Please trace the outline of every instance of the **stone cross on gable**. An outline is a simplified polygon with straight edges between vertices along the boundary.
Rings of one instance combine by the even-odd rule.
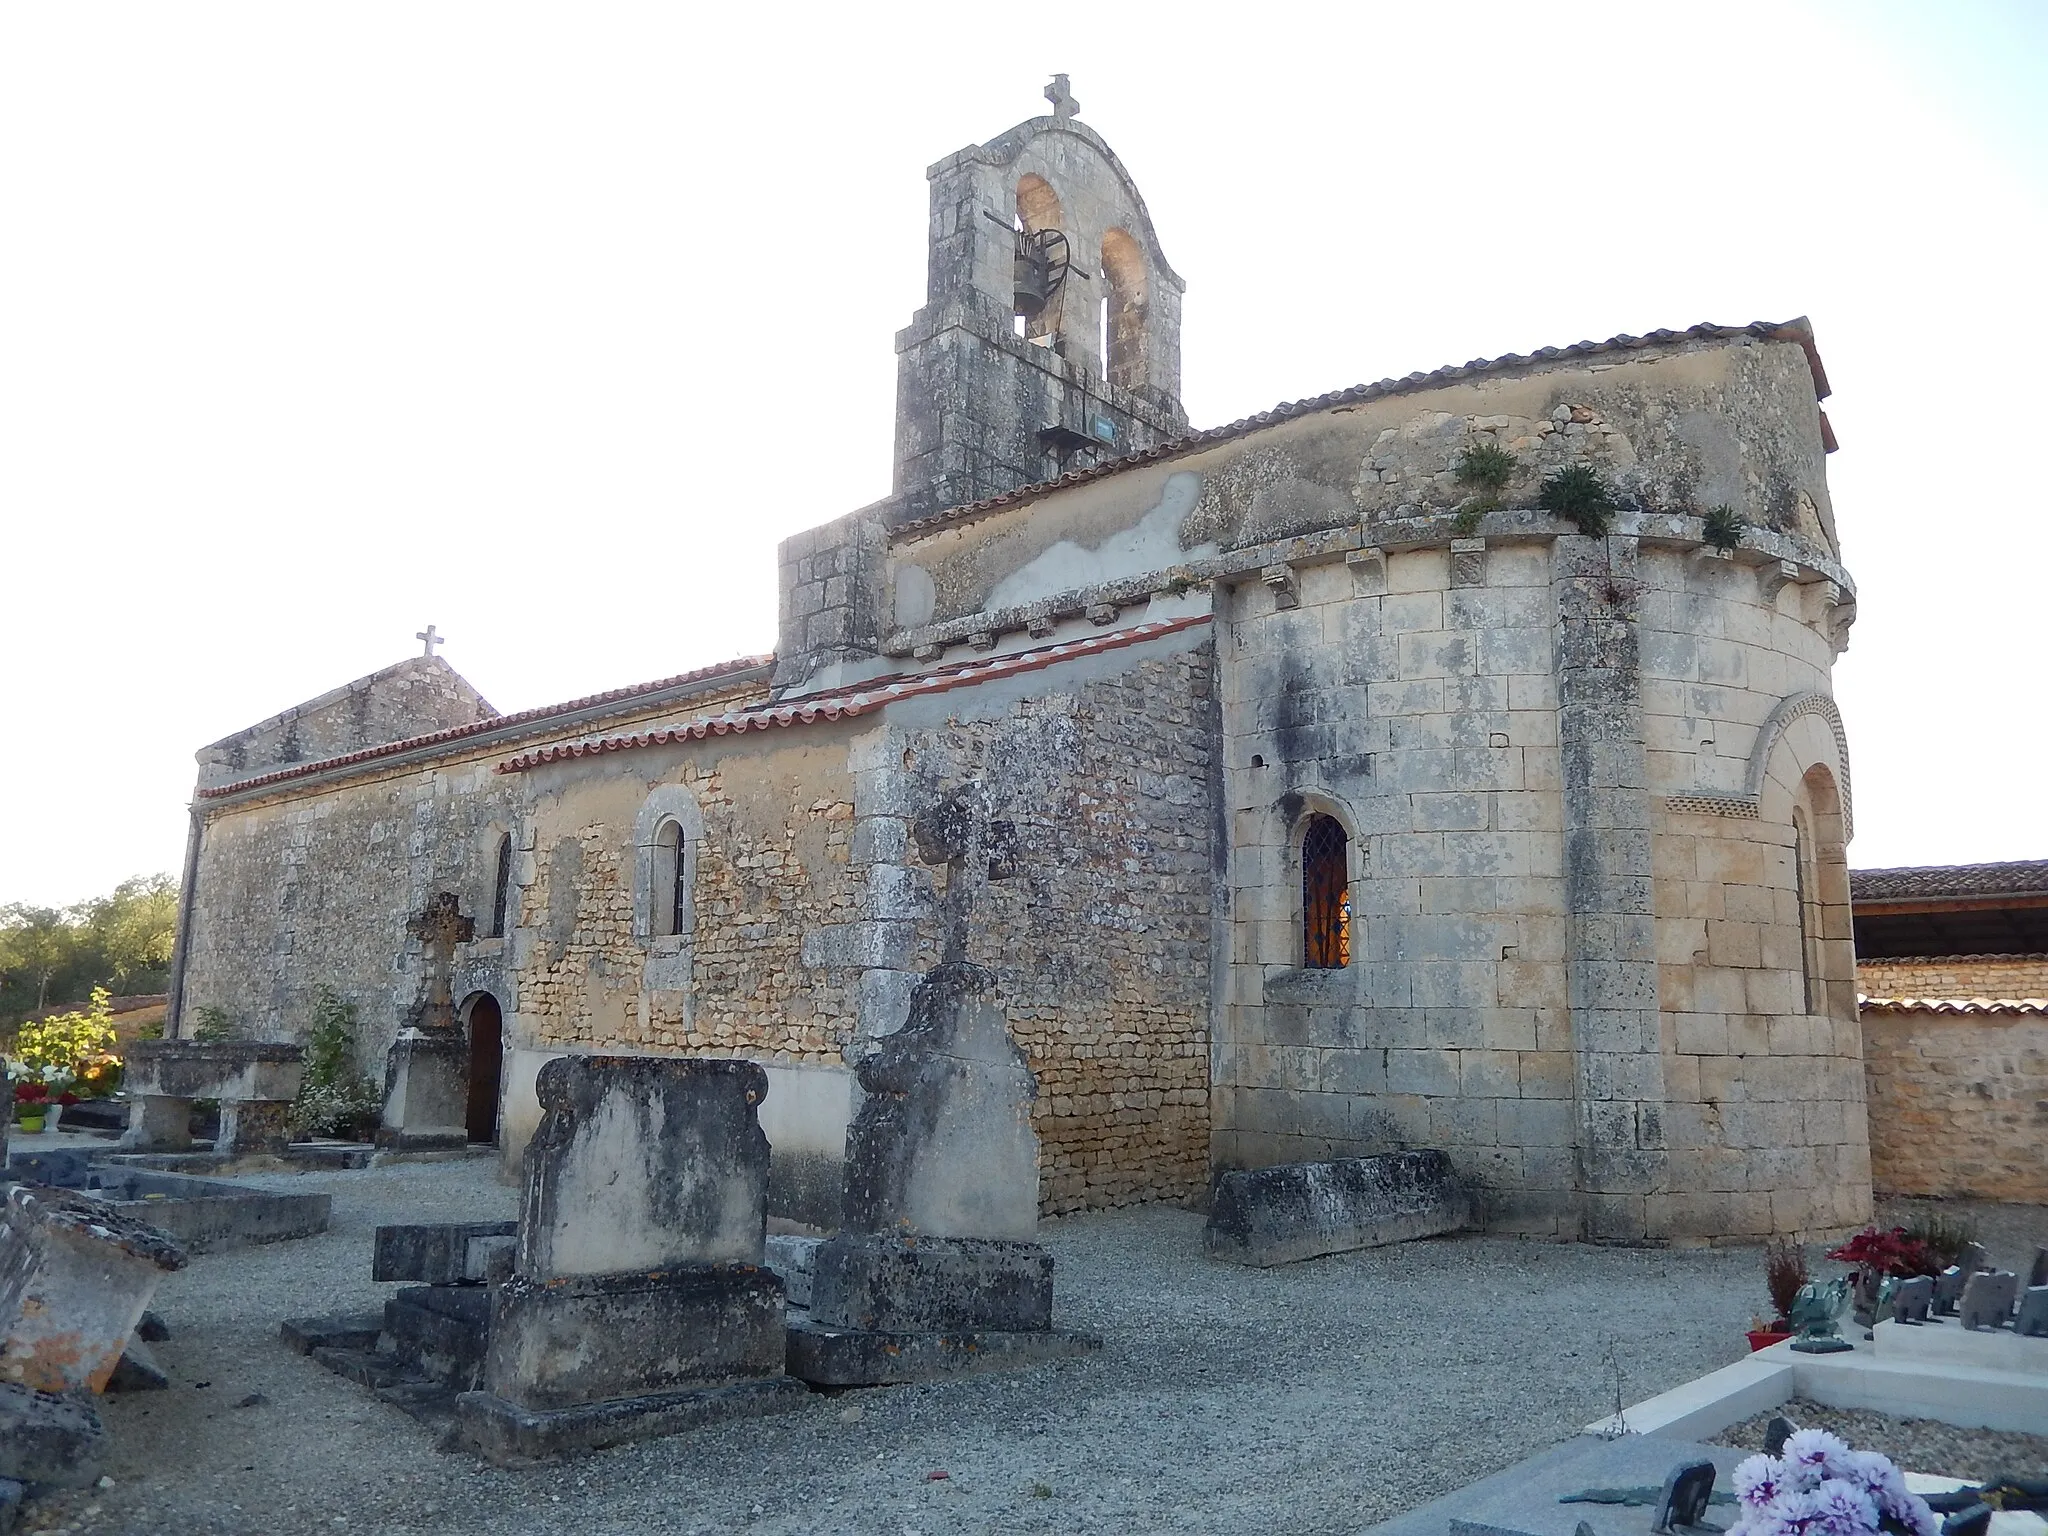
[[[474,939],[474,920],[460,913],[458,895],[444,891],[435,896],[422,911],[408,920],[407,934],[421,941],[426,955],[426,992],[418,1019],[419,1028],[453,1029],[456,1023],[451,986],[455,947]]]
[[[416,632],[415,637],[423,642],[423,656],[430,658],[434,656],[436,646],[445,642],[445,637],[438,635],[434,624],[429,624],[424,631]]]
[[[942,963],[955,964],[966,961],[967,939],[972,912],[989,881],[1006,879],[1015,873],[1015,823],[989,818],[986,789],[981,781],[971,781],[956,788],[914,820],[913,830],[922,862],[949,866],[942,912],[944,935]]]
[[[1045,88],[1044,95],[1053,104],[1055,118],[1063,120],[1078,116],[1079,103],[1071,94],[1068,74],[1060,73],[1054,75],[1050,84]]]

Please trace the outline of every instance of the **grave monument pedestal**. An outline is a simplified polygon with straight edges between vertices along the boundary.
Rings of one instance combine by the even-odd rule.
[[[221,1121],[215,1151],[229,1156],[282,1155],[289,1149],[289,1113],[299,1090],[304,1067],[301,1047],[287,1042],[140,1040],[129,1048],[126,1060],[127,1088],[131,1103],[129,1125],[120,1145],[125,1152],[182,1152],[190,1150],[189,1120],[194,1099],[214,1099],[221,1104]]]
[[[468,1145],[467,1116],[469,1046],[454,1005],[451,981],[455,947],[474,938],[474,921],[460,913],[457,895],[443,892],[408,921],[408,934],[421,942],[425,958],[424,988],[387,1056],[383,1118],[375,1138],[378,1147],[394,1151],[458,1150]]]
[[[763,1266],[768,1150],[756,1109],[768,1091],[765,1071],[748,1061],[568,1056],[545,1064],[537,1082],[544,1118],[526,1153],[521,1217],[512,1275],[494,1290],[482,1390],[459,1395],[455,1409],[463,1438],[489,1461],[513,1464],[665,1434],[731,1417],[759,1415],[799,1406],[808,1393],[784,1371],[783,1282]]]
[[[1099,1350],[1100,1339],[1052,1327],[1053,1259],[1036,1241],[1038,1144],[1029,1119],[1036,1083],[989,993],[994,977],[978,966],[951,961],[918,983],[907,1023],[857,1069],[867,1097],[848,1135],[846,1229],[823,1243],[814,1256],[809,1315],[792,1318],[788,1338],[789,1372],[817,1386],[896,1384],[967,1372],[1018,1367]]]
[[[467,1145],[468,1048],[459,1030],[453,1033],[408,1029],[394,1043],[387,1057],[383,1120],[374,1137],[379,1148],[400,1151],[461,1149]]]

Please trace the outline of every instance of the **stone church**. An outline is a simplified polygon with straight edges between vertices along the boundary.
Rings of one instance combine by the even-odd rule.
[[[910,987],[937,955],[940,869],[920,862],[911,819],[954,788],[975,781],[1014,844],[978,905],[968,957],[994,970],[1012,1031],[1036,1072],[1046,1211],[1199,1197],[1213,1170],[1423,1146],[1443,1149],[1475,1187],[1494,1230],[1610,1240],[1715,1240],[1836,1230],[1869,1217],[1871,1186],[1848,896],[1849,761],[1829,678],[1855,612],[1825,479],[1827,378],[1805,321],[1653,331],[1386,379],[1195,431],[1179,403],[1182,284],[1128,171],[1056,81],[1050,114],[931,166],[929,296],[897,338],[899,390],[892,494],[780,546],[778,649],[546,708],[501,715],[430,651],[317,697],[200,751],[173,994],[173,1034],[215,1008],[253,1038],[303,1035],[321,986],[355,1003],[374,1072],[428,980],[408,919],[446,891],[475,925],[452,967],[470,1058],[466,1133],[515,1161],[536,1120],[535,1073],[556,1054],[601,1051],[749,1057],[766,1067],[775,1211],[831,1225],[859,1056],[903,1021]],[[1565,470],[1615,503],[1604,532],[1539,507]]]

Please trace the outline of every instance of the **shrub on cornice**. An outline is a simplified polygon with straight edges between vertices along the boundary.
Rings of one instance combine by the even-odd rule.
[[[1616,503],[1613,491],[1589,464],[1574,463],[1559,470],[1544,481],[1538,506],[1573,523],[1583,535],[1598,537],[1607,533]]]
[[[1703,520],[1703,536],[1707,544],[1722,551],[1732,551],[1739,543],[1748,523],[1732,508],[1726,505],[1718,505],[1707,512]]]
[[[1496,495],[1510,483],[1518,465],[1517,457],[1492,441],[1481,440],[1468,445],[1452,467],[1459,482]]]

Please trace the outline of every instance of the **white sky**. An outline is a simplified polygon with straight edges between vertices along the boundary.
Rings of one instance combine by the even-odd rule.
[[[1844,5],[1089,7],[330,4],[31,5],[0,9],[0,900],[70,901],[180,861],[195,747],[417,650],[413,631],[437,623],[452,661],[502,710],[533,706],[773,645],[775,541],[883,495],[890,471],[895,332],[923,299],[927,163],[1047,110],[1039,91],[1057,69],[1135,175],[1187,292],[1184,399],[1197,426],[1364,380],[1624,331],[1812,315],[1834,388],[1831,486],[1862,613],[1836,679],[1853,750],[1858,866],[2048,856],[2048,717],[2038,605],[2048,541],[2037,372],[2048,351],[2048,4]]]

